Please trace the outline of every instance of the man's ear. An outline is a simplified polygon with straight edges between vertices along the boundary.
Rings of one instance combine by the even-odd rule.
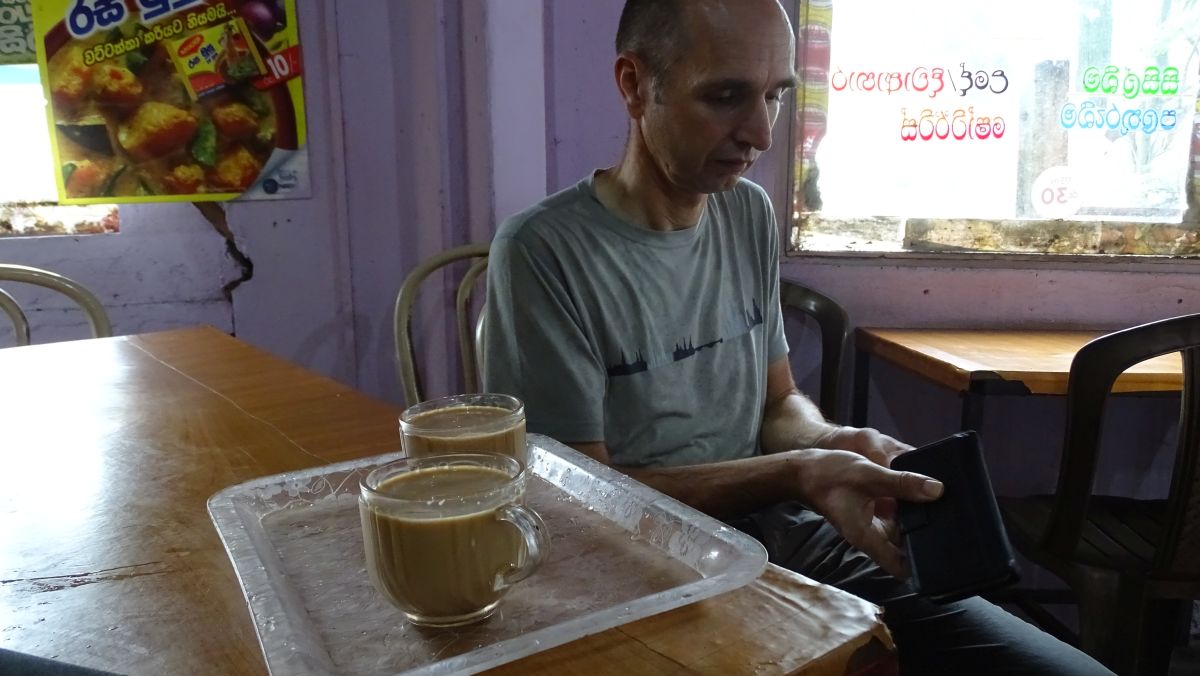
[[[639,119],[642,115],[651,92],[651,83],[646,64],[638,56],[628,53],[623,53],[618,56],[614,65],[614,74],[617,86],[631,118]]]

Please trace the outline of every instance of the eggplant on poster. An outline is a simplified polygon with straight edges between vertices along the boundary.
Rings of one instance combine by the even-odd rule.
[[[40,72],[46,97],[60,201],[65,204],[291,198],[310,195],[300,49],[294,0],[33,0]]]

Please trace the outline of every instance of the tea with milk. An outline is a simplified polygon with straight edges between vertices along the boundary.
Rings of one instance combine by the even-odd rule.
[[[497,518],[497,510],[504,507],[504,501],[494,500],[492,504],[465,503],[449,512],[431,508],[426,515],[414,510],[391,514],[386,506],[362,504],[360,509],[369,575],[376,586],[409,615],[444,619],[443,624],[453,623],[453,618],[477,619],[479,611],[495,606],[504,592],[499,578],[519,562],[523,548],[522,536],[512,525]],[[504,486],[512,477],[498,469],[482,466],[445,466],[425,468],[391,477],[375,489],[382,495],[408,501],[427,501],[431,505],[458,496],[479,494]]]
[[[407,420],[402,430],[403,447],[408,456],[420,458],[446,454],[479,452],[503,454],[515,458],[523,464],[527,464],[526,427],[523,415],[514,420],[513,412],[496,406],[475,405],[440,408],[419,413]]]

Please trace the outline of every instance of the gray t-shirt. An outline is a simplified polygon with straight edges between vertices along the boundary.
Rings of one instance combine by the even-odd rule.
[[[514,394],[525,402],[529,430],[569,442],[605,441],[613,464],[629,466],[674,466],[748,457],[758,453],[768,363],[787,354],[778,295],[778,233],[769,199],[760,187],[743,179],[731,190],[709,196],[704,214],[697,226],[671,232],[652,231],[620,220],[597,201],[591,177],[504,221],[492,243],[489,263],[485,330],[484,387],[488,391]]]

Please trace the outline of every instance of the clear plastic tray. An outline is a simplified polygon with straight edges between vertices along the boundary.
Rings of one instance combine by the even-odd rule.
[[[434,630],[416,628],[372,588],[366,572],[357,506],[358,482],[372,468],[403,456],[396,453],[253,480],[223,490],[209,499],[208,510],[231,559],[248,604],[269,670],[274,674],[437,674],[472,673],[741,586],[758,577],[766,564],[766,553],[758,542],[547,437],[529,435],[532,475],[525,502],[543,516],[552,540],[550,557],[532,577],[512,588],[493,617],[473,626]]]

